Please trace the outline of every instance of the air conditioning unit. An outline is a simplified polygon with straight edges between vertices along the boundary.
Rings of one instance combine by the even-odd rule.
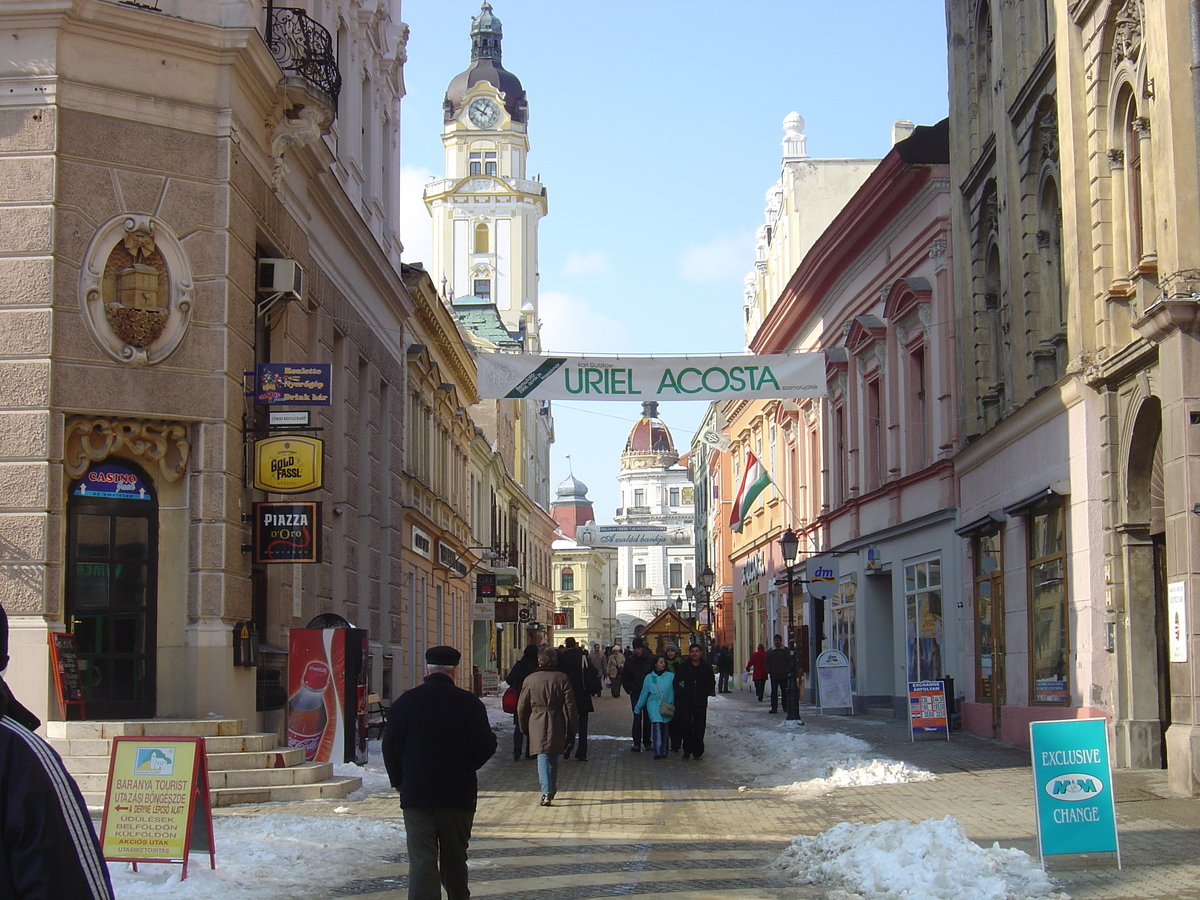
[[[289,259],[258,259],[258,294],[265,295],[289,294],[298,299],[302,298],[303,271],[297,261]]]

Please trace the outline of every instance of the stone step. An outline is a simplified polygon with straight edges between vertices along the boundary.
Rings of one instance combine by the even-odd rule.
[[[209,771],[209,780],[210,790],[241,788],[266,788],[289,785],[314,784],[331,778],[333,774],[333,763],[305,763],[301,765],[275,769],[257,769],[214,771]]]
[[[289,748],[277,747],[266,751],[214,752],[210,751],[206,754],[209,772],[218,771],[256,769],[273,769],[299,765],[305,762],[303,748]]]
[[[204,719],[158,719],[111,721],[50,721],[46,723],[47,738],[68,741],[106,739],[118,736],[199,736],[209,738],[241,735],[245,728],[245,720],[225,718],[208,718]]]
[[[205,737],[206,754],[210,757],[215,754],[252,753],[266,753],[276,750],[278,743],[277,736],[272,733],[253,733],[223,736]],[[111,750],[111,738],[98,738],[66,739],[51,737],[49,743],[64,759],[68,757],[108,757]]]
[[[246,803],[257,803],[325,799],[341,799],[361,787],[361,778],[338,776],[316,783],[245,787],[210,788],[210,799],[214,808]],[[94,809],[103,808],[104,792],[83,791],[83,796],[88,807]]]

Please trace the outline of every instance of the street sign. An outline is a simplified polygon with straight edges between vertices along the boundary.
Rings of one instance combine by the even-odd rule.
[[[1114,852],[1120,867],[1112,777],[1106,722],[1103,718],[1030,722],[1030,734],[1039,845],[1043,860],[1048,855]]]

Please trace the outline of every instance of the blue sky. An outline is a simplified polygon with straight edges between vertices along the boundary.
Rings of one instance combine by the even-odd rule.
[[[530,103],[528,174],[539,174],[549,193],[549,212],[540,225],[540,307],[545,350],[599,354],[695,354],[742,351],[742,281],[753,264],[754,231],[762,222],[765,193],[779,176],[783,117],[795,110],[805,119],[810,157],[879,158],[887,152],[895,119],[930,125],[947,115],[945,17],[943,0],[694,0],[611,0],[598,4],[556,0],[492,0],[504,29],[503,64],[521,79]],[[401,17],[411,27],[402,106],[402,231],[406,261],[429,261],[429,220],[419,196],[425,180],[442,174],[441,103],[449,81],[470,64],[470,19],[479,12],[478,0],[404,0]],[[618,501],[619,456],[641,406],[635,403],[555,402],[556,441],[552,451],[551,491],[572,470],[587,485],[600,522],[610,522]],[[682,452],[689,445],[706,404],[665,402],[659,410]]]

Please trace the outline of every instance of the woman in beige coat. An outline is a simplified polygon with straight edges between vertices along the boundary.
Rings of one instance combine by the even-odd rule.
[[[525,678],[518,702],[517,716],[520,729],[528,738],[528,752],[537,754],[542,806],[550,806],[555,795],[558,762],[566,747],[568,735],[574,735],[578,729],[578,714],[568,675],[557,670],[558,660],[557,652],[551,647],[542,647],[538,653],[538,670]]]

